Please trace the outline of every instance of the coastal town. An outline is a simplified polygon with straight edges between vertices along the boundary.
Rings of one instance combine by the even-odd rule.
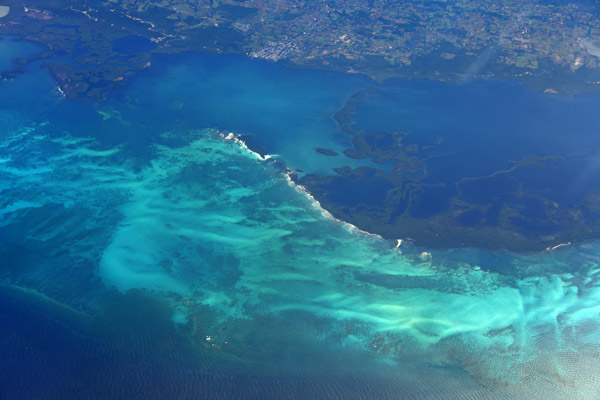
[[[586,2],[496,1],[354,0],[303,1],[171,0],[155,1],[141,0],[92,2],[40,1],[9,1],[10,13],[0,20],[0,34],[20,34],[27,40],[41,44],[49,50],[39,57],[47,59],[45,64],[70,99],[100,99],[134,72],[148,68],[151,54],[196,51],[239,54],[280,62],[293,67],[323,69],[367,75],[378,81],[392,77],[423,78],[452,81],[473,77],[517,79],[541,92],[573,94],[598,90],[600,81],[600,18]],[[133,35],[149,39],[155,46],[125,52],[114,50],[113,40]],[[70,55],[77,56],[78,66],[55,63],[53,59]],[[12,74],[4,72],[4,79]]]

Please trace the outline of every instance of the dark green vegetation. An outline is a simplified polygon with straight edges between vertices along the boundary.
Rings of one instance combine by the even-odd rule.
[[[376,101],[368,95],[379,93],[376,89],[356,92],[334,116],[343,131],[352,137],[352,147],[343,152],[355,160],[369,158],[382,167],[337,168],[335,175],[308,174],[294,179],[306,188],[336,217],[349,222],[366,231],[379,234],[388,239],[401,239],[436,248],[475,247],[507,249],[521,251],[551,249],[558,245],[597,237],[600,233],[600,193],[595,176],[597,169],[588,163],[596,157],[588,154],[584,146],[572,153],[556,144],[555,132],[545,131],[547,138],[536,146],[536,139],[519,142],[507,132],[503,139],[515,149],[508,151],[492,139],[487,147],[478,142],[473,143],[475,131],[485,136],[494,122],[490,119],[469,133],[453,131],[452,125],[443,127],[453,134],[446,137],[429,137],[426,143],[414,144],[412,135],[402,132],[381,132],[365,131],[356,126],[356,110],[368,103],[377,103],[379,108],[386,107],[379,97]],[[586,131],[578,126],[569,131],[575,143],[586,140]],[[556,156],[523,156],[519,162],[508,154],[528,154],[522,151],[541,154],[551,152]],[[467,139],[455,150],[445,142],[460,140],[461,136]],[[511,120],[516,116],[507,111],[500,114]],[[504,161],[495,165],[494,153]],[[529,135],[534,139],[539,132],[530,131]],[[527,125],[525,118],[516,124]],[[464,129],[468,129],[470,122],[464,122]],[[391,111],[388,105],[383,114]],[[433,106],[428,112],[436,113]],[[534,94],[543,98],[548,95]],[[370,116],[376,120],[380,115]],[[410,119],[408,111],[405,118]]]
[[[181,34],[178,21],[169,18],[169,13],[162,8],[156,7],[144,13],[144,20],[124,10],[115,9],[113,4],[98,2],[83,3],[64,0],[46,2],[31,2],[9,1],[11,10],[8,16],[0,20],[0,34],[15,34],[46,47],[47,51],[28,59],[17,60],[18,64],[23,65],[38,60],[43,60],[43,65],[55,79],[61,91],[71,100],[99,100],[104,98],[106,93],[119,87],[134,73],[151,67],[151,57],[153,53],[175,53],[187,51],[223,51],[236,52],[240,50],[238,43],[243,36],[232,28],[206,27]],[[10,78],[23,70],[19,67],[14,70],[2,72],[2,77]]]
[[[401,239],[418,245],[436,248],[477,247],[518,251],[537,251],[552,248],[560,244],[595,238],[600,234],[597,218],[600,211],[599,193],[591,193],[582,207],[561,210],[556,204],[544,199],[532,200],[524,210],[518,195],[514,195],[512,204],[505,204],[498,208],[494,203],[470,204],[464,200],[465,194],[461,191],[451,197],[451,201],[440,204],[436,213],[421,215],[418,210],[424,203],[436,201],[436,196],[448,190],[442,186],[432,186],[424,184],[398,169],[388,176],[376,169],[362,167],[357,169],[343,168],[337,169],[338,175],[320,176],[308,175],[299,180],[320,202],[323,206],[337,218],[347,221],[368,232],[375,233],[392,240]],[[475,185],[486,186],[491,183],[487,176],[470,182]],[[591,214],[595,216],[594,222],[590,223],[585,217]],[[545,228],[547,235],[538,236]],[[401,156],[395,161],[405,162]],[[511,176],[507,174],[506,179],[511,180]],[[338,193],[346,193],[344,198]]]
[[[596,90],[600,77],[598,41],[600,37],[600,22],[595,4],[582,2],[500,1],[385,1],[335,0],[327,1],[256,0],[246,1],[224,0],[104,1],[32,0],[24,1],[13,0],[4,2],[12,8],[10,14],[0,20],[0,34],[23,34],[26,39],[45,45],[49,51],[37,57],[46,58],[46,66],[70,99],[100,99],[106,91],[121,85],[130,73],[148,68],[151,54],[200,51],[237,53],[281,62],[294,67],[327,69],[351,73],[367,74],[378,80],[393,77],[426,78],[444,80],[454,80],[470,77],[516,78],[541,91],[576,93]],[[144,38],[147,44],[132,39],[129,46],[115,46],[115,42],[131,37]],[[69,55],[76,55],[76,63],[63,63],[56,60]]]

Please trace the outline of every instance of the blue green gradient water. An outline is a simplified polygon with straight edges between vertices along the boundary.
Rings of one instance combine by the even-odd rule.
[[[433,399],[598,398],[597,374],[600,363],[600,243],[593,241],[541,253],[519,254],[473,249],[437,251],[400,247],[333,219],[271,163],[246,149],[227,130],[243,128],[245,120],[257,136],[264,127],[280,158],[308,171],[317,171],[347,160],[314,154],[315,139],[339,150],[346,143],[326,116],[363,82],[357,78],[311,72],[298,73],[267,64],[205,56],[185,57],[162,64],[155,75],[138,78],[121,96],[99,105],[75,104],[63,100],[43,71],[32,66],[27,74],[1,86],[2,124],[0,135],[0,252],[2,256],[0,316],[2,323],[0,394],[8,398],[120,397],[135,398],[423,398]],[[200,64],[225,63],[198,83],[193,76]],[[239,99],[238,87],[257,87],[261,104]],[[296,89],[281,115],[275,109],[287,91],[278,89],[283,81]],[[232,89],[224,95],[224,83],[209,91],[212,74],[222,74]],[[306,130],[289,121],[308,121]],[[211,108],[219,101],[221,117]],[[227,95],[237,107],[227,109]],[[314,96],[304,103],[303,90]]]

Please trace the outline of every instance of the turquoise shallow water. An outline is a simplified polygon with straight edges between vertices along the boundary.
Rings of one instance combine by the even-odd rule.
[[[0,388],[10,398],[60,398],[69,392],[97,398],[165,396],[176,394],[183,398],[529,398],[597,398],[600,332],[600,243],[592,241],[542,253],[520,254],[473,249],[438,251],[400,247],[333,219],[271,162],[253,153],[226,131],[209,130],[219,121],[196,117],[193,128],[185,115],[160,114],[170,93],[180,93],[187,104],[203,93],[181,94],[181,84],[157,75],[139,78],[120,97],[99,105],[67,103],[41,70],[33,68],[25,75],[0,86],[4,106],[0,144],[0,189],[1,317],[7,327],[0,348],[5,359]],[[293,74],[274,66],[230,59],[226,68],[275,71],[290,80]],[[316,81],[333,79],[316,71],[303,78]],[[331,147],[344,145],[334,134],[326,137]],[[285,139],[279,152],[282,158],[293,141]],[[303,149],[313,145],[310,134]]]
[[[354,160],[342,154],[332,157],[316,154],[315,148],[328,148],[340,153],[350,146],[350,138],[339,130],[332,116],[355,91],[368,86],[368,81],[362,77],[323,72],[287,70],[273,63],[253,60],[237,56],[220,56],[184,54],[173,61],[172,57],[157,57],[153,62],[153,68],[144,79],[134,81],[120,99],[129,106],[128,116],[144,120],[159,132],[173,129],[176,122],[178,129],[190,129],[199,127],[214,128],[253,136],[257,145],[264,148],[267,152],[281,157],[290,168],[309,172],[332,173],[334,167],[345,166],[374,165],[367,160]]]

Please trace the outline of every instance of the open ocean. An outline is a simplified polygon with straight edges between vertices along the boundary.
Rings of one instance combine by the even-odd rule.
[[[399,246],[334,219],[300,188],[294,186],[274,159],[305,172],[330,173],[338,166],[372,165],[371,159],[353,160],[342,154],[350,141],[330,116],[355,92],[373,85],[365,78],[315,71],[287,70],[275,64],[231,56],[188,54],[155,58],[151,71],[143,73],[110,99],[94,105],[65,101],[45,71],[34,63],[21,76],[0,86],[0,399],[545,399],[600,399],[600,241],[593,240],[538,253],[514,253],[481,249],[431,249]],[[573,98],[541,96],[518,84],[486,81],[456,85],[417,81],[387,83],[374,95],[382,103],[403,93],[424,93],[417,104],[430,109],[412,113],[406,129],[418,132],[417,115],[427,120],[435,97],[449,101],[462,92],[464,110],[475,100],[501,105],[512,95],[527,96],[535,113],[575,106],[598,127],[593,108],[600,103],[600,94]],[[6,38],[0,53],[0,66],[6,68],[12,58],[37,50],[29,44]],[[376,110],[357,108],[358,124],[385,131]],[[249,135],[273,157],[263,157],[248,149],[235,135]],[[474,132],[467,116],[451,120],[452,129],[463,132],[462,143]],[[552,126],[567,126],[567,114],[554,113]],[[332,158],[313,151],[317,147],[332,149],[340,154]],[[598,136],[588,132],[582,146],[594,146]],[[522,146],[535,146],[534,142],[523,139]],[[422,134],[438,135],[433,127]]]

